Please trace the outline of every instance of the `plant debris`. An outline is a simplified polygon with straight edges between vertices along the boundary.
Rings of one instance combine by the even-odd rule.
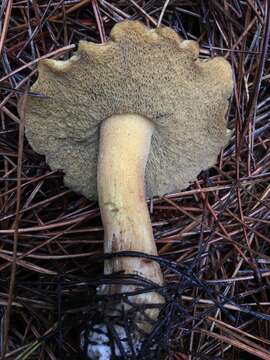
[[[34,96],[43,97],[43,94],[29,93],[30,85],[37,79],[37,64],[40,59],[51,58],[65,60],[71,56],[79,41],[105,42],[114,24],[125,19],[142,21],[149,26],[166,25],[177,31],[183,38],[200,41],[200,57],[224,56],[232,64],[235,85],[228,115],[228,126],[232,131],[231,141],[222,152],[216,165],[200,174],[197,181],[181,192],[150,200],[149,205],[155,238],[159,249],[159,255],[156,259],[162,267],[165,277],[165,286],[158,289],[167,299],[159,321],[142,350],[140,359],[151,359],[148,349],[153,348],[155,359],[193,360],[202,359],[270,359],[270,239],[269,235],[270,209],[269,193],[270,167],[270,77],[269,73],[270,63],[269,41],[270,31],[270,6],[268,1],[248,0],[207,1],[203,0],[117,0],[51,0],[47,1],[3,0],[0,7],[0,110],[1,118],[0,141],[0,222],[0,272],[0,345],[1,359],[81,359],[80,332],[98,313],[97,304],[110,304],[111,299],[96,296],[96,287],[105,282],[126,281],[142,281],[117,274],[109,278],[103,277],[103,234],[98,205],[63,186],[63,173],[50,170],[44,158],[33,151],[24,136],[24,117],[17,114],[18,97]],[[149,291],[149,284],[142,283],[142,291]],[[158,349],[153,346],[152,340],[159,343]]]

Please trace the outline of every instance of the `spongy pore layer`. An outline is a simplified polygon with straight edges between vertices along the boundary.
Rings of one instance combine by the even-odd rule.
[[[218,154],[228,140],[225,116],[232,87],[232,79],[231,68],[227,61],[219,57],[204,61],[198,59],[198,45],[192,41],[183,40],[172,30],[166,27],[150,30],[139,22],[126,21],[116,24],[111,32],[110,39],[106,44],[99,45],[81,40],[77,53],[66,61],[46,60],[40,61],[38,68],[39,76],[31,91],[45,94],[46,98],[28,97],[26,109],[26,134],[35,151],[45,155],[52,169],[64,169],[66,185],[92,199],[97,197],[96,181],[97,175],[97,161],[99,137],[99,127],[102,121],[114,114],[135,113],[150,119],[154,124],[154,131],[146,171],[146,197],[180,190],[188,185],[200,171],[214,164]]]

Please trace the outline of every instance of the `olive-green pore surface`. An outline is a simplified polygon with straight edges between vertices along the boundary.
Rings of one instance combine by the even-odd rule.
[[[198,45],[192,41],[184,41],[172,30],[166,27],[150,30],[139,22],[125,21],[114,26],[108,42],[101,45],[80,41],[77,53],[66,61],[46,60],[40,61],[38,68],[39,76],[31,91],[45,94],[48,98],[28,97],[26,108],[26,134],[32,146],[38,153],[45,154],[47,161],[52,169],[64,169],[66,185],[92,199],[97,199],[96,179],[97,175],[97,162],[99,135],[99,127],[102,121],[114,114],[135,113],[142,115],[153,121],[155,126],[146,171],[146,197],[177,191],[187,186],[200,171],[214,164],[221,149],[228,141],[228,132],[226,126],[225,115],[232,89],[232,77],[230,65],[222,58],[216,58],[206,61],[198,60]]]

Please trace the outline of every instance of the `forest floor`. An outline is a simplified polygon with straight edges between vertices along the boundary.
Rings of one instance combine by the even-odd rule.
[[[270,6],[268,0],[210,0],[122,0],[116,1],[94,0],[2,0],[0,7],[0,259],[0,341],[1,359],[81,359],[79,340],[80,329],[85,327],[96,304],[95,288],[102,279],[103,265],[103,230],[98,205],[66,187],[63,181],[64,173],[50,169],[44,157],[34,152],[24,135],[24,120],[17,112],[18,99],[29,92],[38,75],[37,66],[40,58],[68,59],[76,49],[79,39],[99,43],[106,41],[114,24],[125,19],[139,20],[151,27],[167,25],[184,38],[199,41],[201,58],[223,56],[231,63],[234,79],[234,88],[227,116],[232,135],[230,142],[220,155],[215,166],[203,172],[185,190],[148,201],[161,266],[165,276],[164,292],[167,298],[167,306],[161,317],[161,326],[157,332],[160,349],[159,357],[163,359],[187,360],[200,359],[270,359],[270,140]]]

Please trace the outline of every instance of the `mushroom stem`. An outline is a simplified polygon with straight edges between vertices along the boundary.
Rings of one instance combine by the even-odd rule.
[[[134,114],[124,114],[120,115],[114,115],[104,121],[101,126],[98,165],[98,190],[99,202],[104,229],[104,253],[113,253],[121,251],[137,251],[157,256],[157,251],[153,236],[151,223],[147,206],[145,201],[144,178],[145,170],[151,143],[151,138],[154,128],[153,123],[144,117]],[[104,269],[105,275],[121,271],[125,274],[135,274],[160,285],[163,283],[163,277],[158,263],[144,258],[120,257],[105,261]],[[138,303],[163,303],[163,298],[153,291],[145,294],[135,296],[132,300]],[[106,293],[112,294],[126,292],[131,290],[131,286],[119,285],[107,285]],[[156,318],[158,314],[157,309],[146,312],[150,317]]]

